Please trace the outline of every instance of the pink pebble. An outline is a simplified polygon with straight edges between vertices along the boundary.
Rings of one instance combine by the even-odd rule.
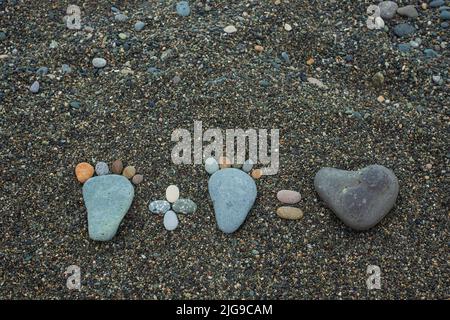
[[[299,192],[288,190],[282,190],[277,193],[277,198],[280,202],[288,204],[294,204],[299,202],[301,198],[301,196]]]

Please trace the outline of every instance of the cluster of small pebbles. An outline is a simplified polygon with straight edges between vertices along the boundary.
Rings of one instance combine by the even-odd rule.
[[[185,198],[180,198],[180,192],[179,188],[175,185],[169,185],[166,190],[166,200],[155,200],[149,203],[149,212],[156,214],[164,214],[164,218],[163,223],[166,230],[171,231],[175,230],[178,226],[179,222],[177,214],[193,214],[197,210],[197,206],[191,199]]]
[[[136,185],[142,183],[143,179],[143,174],[136,174],[136,168],[130,165],[124,168],[122,160],[115,160],[111,166],[111,172],[108,165],[106,162],[100,161],[96,163],[95,168],[90,164],[86,162],[82,162],[78,164],[75,169],[75,173],[76,177],[79,182],[84,183],[96,174],[98,176],[106,175],[111,173],[124,176],[129,179]]]
[[[277,215],[281,218],[291,220],[300,220],[303,216],[303,211],[297,207],[289,206],[281,206],[276,211]],[[282,190],[277,193],[277,198],[282,204],[292,205],[297,204],[301,200],[301,196],[299,192],[291,190]]]
[[[220,156],[218,162],[214,157],[210,157],[205,160],[205,169],[210,176],[220,169],[224,169],[234,167],[232,168],[240,169],[247,173],[251,173],[251,174],[254,179],[259,179],[262,175],[261,169],[253,169],[254,163],[251,159],[247,160],[242,164],[231,164],[231,160],[225,156]]]

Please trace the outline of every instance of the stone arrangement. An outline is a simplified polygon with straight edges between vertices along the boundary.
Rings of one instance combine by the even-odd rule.
[[[276,212],[279,217],[284,219],[293,220],[300,220],[303,216],[303,212],[301,209],[291,206],[283,206],[278,208]],[[290,190],[282,190],[277,193],[277,198],[281,203],[291,205],[297,204],[301,200],[301,196],[299,192]]]
[[[179,188],[175,185],[171,185],[167,187],[165,194],[166,196],[166,200],[155,200],[150,202],[148,207],[150,212],[154,214],[163,214],[164,216],[163,223],[166,230],[171,231],[175,230],[178,226],[179,222],[178,218],[176,214],[193,214],[197,209],[197,205],[190,199],[184,198],[180,198],[180,193]]]
[[[133,166],[129,166],[123,169],[123,164],[121,160],[115,160],[112,165],[112,174],[110,171],[108,164],[101,161],[96,163],[95,167],[86,162],[79,163],[75,168],[75,174],[78,181],[83,184],[83,198],[88,216],[88,226],[89,236],[92,240],[103,241],[110,241],[115,235],[121,222],[131,206],[134,196],[134,188],[130,180],[135,184],[140,184],[143,180],[143,175],[136,175],[136,170]]]

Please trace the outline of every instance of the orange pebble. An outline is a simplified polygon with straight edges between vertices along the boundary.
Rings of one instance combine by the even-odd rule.
[[[81,162],[83,163],[80,163],[76,166],[75,171],[76,176],[79,182],[83,183],[85,182],[94,175],[94,171],[95,171],[93,166],[86,162]]]
[[[230,168],[231,166],[231,162],[228,157],[221,156],[219,159],[219,164],[221,169]]]
[[[262,174],[262,170],[260,169],[256,169],[254,170],[253,170],[251,174],[254,179],[257,179],[261,178]]]
[[[307,64],[310,65],[314,64],[315,60],[312,58],[311,58],[307,60]]]

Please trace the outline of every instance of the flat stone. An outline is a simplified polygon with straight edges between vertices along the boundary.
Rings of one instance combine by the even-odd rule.
[[[380,14],[381,18],[386,19],[392,19],[395,15],[398,8],[398,5],[393,1],[383,1],[379,3],[378,6],[380,9]]]
[[[410,18],[417,18],[418,16],[418,12],[416,9],[414,5],[409,5],[402,7],[398,8],[397,13],[402,16],[403,16]]]
[[[295,207],[291,207],[285,206],[277,209],[277,215],[281,218],[291,220],[297,220],[302,218],[303,216],[303,211],[300,209]]]
[[[149,205],[149,211],[155,214],[163,214],[170,210],[170,203],[164,200],[154,200],[156,201],[152,201]]]
[[[277,194],[277,199],[281,202],[287,204],[293,204],[297,203],[301,200],[301,196],[299,192],[294,191],[290,190],[280,190]]]
[[[348,171],[331,168],[322,168],[316,175],[314,181],[314,186],[319,195],[324,201],[346,225],[356,230],[366,230],[376,225],[391,209],[394,205],[398,195],[399,189],[398,180],[392,171],[381,165],[372,165],[357,171]]]
[[[101,68],[105,67],[107,63],[105,59],[101,58],[97,58],[99,57],[92,59],[92,63],[95,68]]]
[[[179,223],[177,216],[175,212],[169,210],[169,211],[166,212],[164,216],[163,223],[166,230],[171,231],[175,230],[177,227]]]
[[[232,168],[219,170],[210,177],[208,184],[209,193],[213,203],[218,228],[225,233],[233,233],[243,224],[256,199],[257,193],[256,185],[253,179],[247,174],[241,170]]]
[[[229,34],[237,32],[237,30],[235,26],[231,25],[228,26],[227,25],[224,29],[224,33],[225,32]]]
[[[141,21],[139,21],[135,23],[134,27],[135,31],[142,31],[144,29],[145,25],[145,23]]]
[[[445,2],[444,0],[434,0],[430,2],[429,5],[430,7],[434,8],[442,6],[446,3]]]
[[[116,233],[120,224],[130,207],[134,197],[134,189],[131,183],[122,175],[109,175],[97,176],[90,179],[83,185],[83,197],[85,205],[87,209],[88,217],[88,226],[89,236],[92,240],[103,241],[108,241],[112,239]]]
[[[172,208],[176,213],[191,214],[195,212],[197,208],[197,206],[192,200],[188,199],[178,199],[173,203]]]
[[[416,31],[416,29],[411,25],[407,23],[401,23],[403,24],[399,24],[394,27],[394,31],[395,35],[401,38],[402,37],[406,37],[415,33]]]
[[[445,11],[441,11],[440,16],[441,19],[444,20],[450,20],[450,11],[444,10]]]

